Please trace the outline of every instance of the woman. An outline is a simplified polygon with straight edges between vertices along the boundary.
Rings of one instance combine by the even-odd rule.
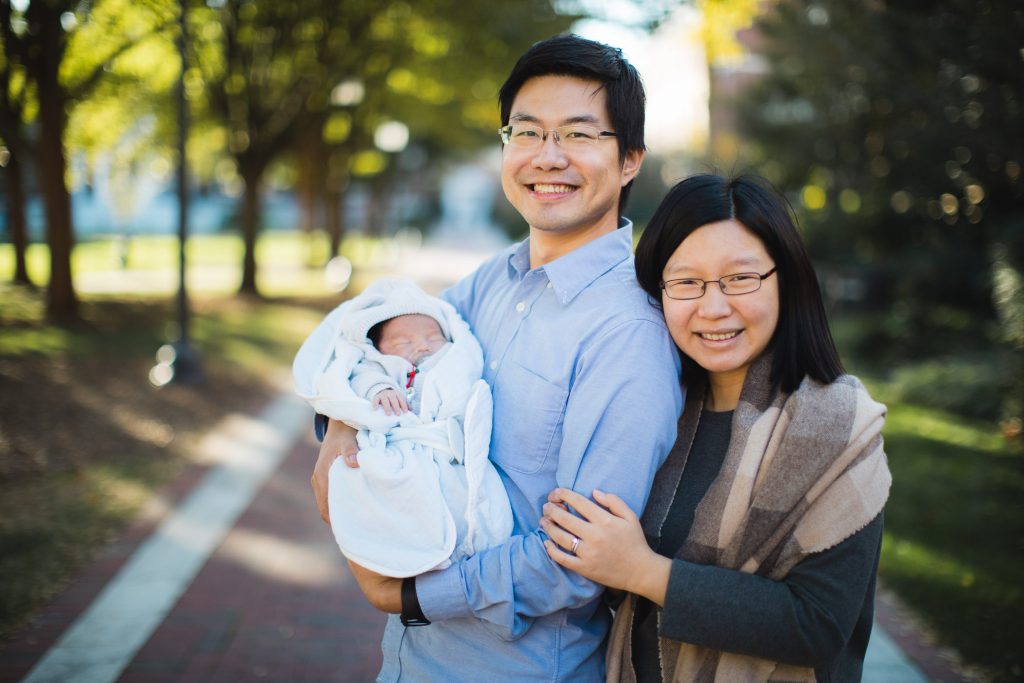
[[[883,406],[871,400],[858,380],[844,373],[830,334],[814,271],[783,199],[756,178],[701,175],[680,182],[667,195],[637,244],[636,267],[639,283],[662,307],[669,330],[681,353],[688,395],[680,421],[677,441],[657,475],[642,519],[611,493],[592,491],[596,504],[580,493],[559,489],[551,492],[541,524],[549,536],[546,549],[554,561],[595,581],[631,593],[616,611],[608,652],[608,681],[859,681],[872,621],[875,582],[882,532],[882,512],[891,481],[882,447]]]

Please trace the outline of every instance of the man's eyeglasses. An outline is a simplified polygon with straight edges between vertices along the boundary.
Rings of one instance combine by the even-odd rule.
[[[723,294],[730,296],[748,294],[760,289],[762,281],[776,272],[776,268],[775,267],[763,274],[752,272],[738,273],[724,276],[717,280],[707,281],[697,278],[687,278],[662,281],[659,284],[669,298],[677,300],[688,300],[701,298],[705,294],[708,283],[714,283],[719,286]]]
[[[546,141],[548,134],[552,134],[556,143],[561,146],[572,148],[583,148],[597,143],[602,139],[616,136],[614,132],[603,131],[599,128],[588,124],[570,124],[547,130],[531,123],[515,123],[503,127],[498,130],[501,139],[504,144],[524,149],[533,149],[538,148]]]

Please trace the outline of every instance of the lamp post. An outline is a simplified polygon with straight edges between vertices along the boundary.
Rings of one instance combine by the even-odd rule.
[[[200,382],[203,378],[198,354],[191,346],[189,339],[189,315],[186,285],[186,245],[188,229],[188,189],[186,147],[188,132],[188,105],[185,92],[185,75],[187,67],[187,0],[181,0],[180,25],[178,43],[181,65],[181,70],[177,92],[178,116],[178,170],[177,174],[179,217],[179,285],[177,297],[178,337],[174,342],[161,346],[156,355],[157,365],[150,370],[149,379],[154,386],[163,386],[171,382],[190,383]]]

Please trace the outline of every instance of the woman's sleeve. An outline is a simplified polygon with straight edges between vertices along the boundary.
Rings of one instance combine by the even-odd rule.
[[[785,579],[778,581],[735,570],[674,560],[661,618],[660,633],[662,637],[716,649],[802,666],[819,667],[833,660],[849,640],[867,602],[874,599],[874,580],[878,565],[884,519],[880,514],[860,531],[834,547],[807,557],[794,567]]]

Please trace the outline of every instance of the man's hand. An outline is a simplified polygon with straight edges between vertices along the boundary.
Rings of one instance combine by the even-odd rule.
[[[345,461],[346,465],[353,468],[358,467],[356,455],[358,451],[356,440],[356,430],[342,422],[330,419],[310,481],[314,493],[316,504],[322,518],[326,523],[330,523],[328,507],[328,473],[331,466],[338,457],[342,457]]]
[[[349,567],[357,581],[361,590],[372,606],[382,611],[392,613],[401,613],[401,591],[402,579],[383,576],[354,563],[348,560]]]

